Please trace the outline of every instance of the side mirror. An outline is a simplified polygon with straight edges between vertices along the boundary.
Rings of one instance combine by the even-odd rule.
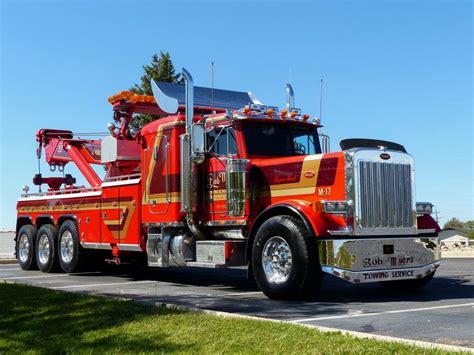
[[[204,160],[205,146],[205,132],[204,125],[197,124],[192,126],[192,153],[192,158],[193,162],[200,164]]]
[[[329,153],[330,151],[330,137],[327,135],[321,133],[319,136],[321,141],[321,145],[322,153]]]

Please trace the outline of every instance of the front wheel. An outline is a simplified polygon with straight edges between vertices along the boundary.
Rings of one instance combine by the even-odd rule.
[[[273,299],[307,299],[315,295],[321,283],[323,276],[319,262],[315,240],[310,238],[309,232],[300,220],[291,216],[274,216],[263,223],[256,235],[252,251],[252,266],[256,282],[265,295]]]

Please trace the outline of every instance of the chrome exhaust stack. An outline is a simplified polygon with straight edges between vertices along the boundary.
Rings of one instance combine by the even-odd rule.
[[[287,97],[287,110],[289,113],[292,112],[292,109],[295,108],[294,101],[294,92],[292,87],[291,84],[287,83],[286,85]]]
[[[181,212],[186,212],[186,221],[189,229],[196,238],[201,239],[204,237],[200,230],[196,227],[193,217],[193,213],[196,212],[197,192],[197,177],[196,164],[201,164],[204,160],[204,126],[193,124],[194,110],[194,90],[193,79],[191,75],[184,67],[181,71],[185,81],[185,134],[180,136],[180,147],[181,169],[180,183],[181,187]]]
[[[185,82],[185,134],[180,135],[180,147],[181,169],[180,175],[181,195],[181,212],[191,213],[195,211],[195,190],[193,187],[193,182],[194,178],[192,158],[192,138],[191,134],[192,130],[192,122],[194,114],[193,89],[193,79],[189,72],[183,68],[182,72]]]

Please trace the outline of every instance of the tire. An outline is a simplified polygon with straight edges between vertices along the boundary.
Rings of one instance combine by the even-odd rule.
[[[17,236],[16,251],[17,259],[21,268],[24,270],[36,270],[37,268],[35,249],[35,243],[36,239],[37,231],[36,227],[29,225],[25,225],[20,228]]]
[[[252,254],[252,267],[256,282],[265,295],[272,299],[294,300],[309,299],[315,296],[320,286],[323,275],[319,262],[316,241],[310,237],[309,233],[301,220],[291,216],[275,216],[264,222],[257,232],[253,245]]]
[[[422,278],[418,279],[401,280],[393,281],[385,281],[379,283],[385,288],[393,291],[402,292],[411,291],[419,289],[424,287],[431,281],[434,276],[435,272],[432,273]]]
[[[78,229],[75,222],[67,219],[61,226],[59,231],[58,250],[58,256],[61,268],[67,273],[71,273],[80,271],[84,257],[84,251],[80,245]]]
[[[58,229],[54,226],[50,224],[46,224],[41,226],[37,233],[36,242],[36,259],[37,265],[40,271],[47,273],[54,272],[59,270],[58,249]]]

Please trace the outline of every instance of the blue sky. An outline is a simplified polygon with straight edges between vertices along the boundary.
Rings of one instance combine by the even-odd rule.
[[[1,67],[0,86],[0,183],[1,189],[0,228],[12,228],[15,224],[15,204],[24,183],[32,186],[31,179],[37,171],[35,132],[43,127],[70,129],[76,132],[103,132],[111,118],[111,109],[107,97],[138,82],[143,64],[148,63],[153,52],[169,51],[177,69],[185,66],[193,75],[196,85],[210,86],[210,62],[215,61],[215,87],[254,92],[264,103],[283,106],[285,98],[284,86],[290,76],[295,92],[296,104],[306,112],[319,114],[319,79],[324,78],[323,131],[331,136],[333,150],[337,149],[340,138],[369,137],[396,141],[404,145],[416,160],[417,200],[432,202],[439,208],[442,223],[453,216],[463,220],[474,219],[473,205],[472,6],[470,1],[392,1],[224,2],[56,1],[18,1],[0,0]],[[48,172],[43,162],[41,171]]]

